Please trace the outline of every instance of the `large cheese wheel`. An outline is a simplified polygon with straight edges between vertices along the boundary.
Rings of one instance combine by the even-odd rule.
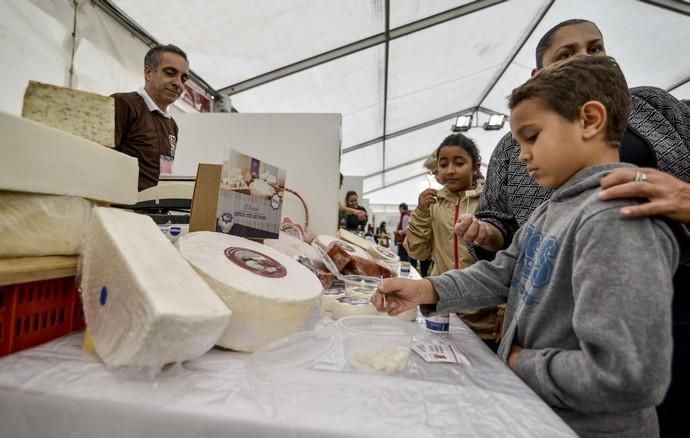
[[[0,257],[11,257],[57,255],[78,255],[82,233],[85,229],[92,207],[92,203],[82,198],[76,197],[45,195],[0,191]]]
[[[86,234],[85,247],[82,252],[82,289],[86,319],[97,353],[106,364],[113,366],[139,366],[157,368],[166,363],[178,362],[198,357],[210,349],[226,328],[230,315],[228,308],[194,271],[149,217],[122,210],[98,207],[94,209]]]
[[[252,352],[272,341],[296,332],[313,329],[319,317],[322,285],[314,274],[296,261],[267,246],[239,237],[219,233],[197,232],[183,235],[176,244],[183,255],[211,287],[232,310],[233,316],[227,329],[218,342],[219,346],[241,351]]]

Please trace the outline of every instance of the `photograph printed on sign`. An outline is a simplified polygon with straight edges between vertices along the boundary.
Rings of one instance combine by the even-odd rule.
[[[216,231],[248,238],[262,239],[278,237],[280,226],[286,174],[285,170],[233,150],[229,148],[222,166],[217,215]]]

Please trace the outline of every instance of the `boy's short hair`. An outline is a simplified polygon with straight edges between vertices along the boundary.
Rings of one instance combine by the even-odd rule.
[[[541,104],[554,111],[567,120],[574,121],[578,119],[580,110],[584,103],[591,101],[601,102],[607,110],[607,120],[605,130],[605,140],[619,147],[626,127],[630,111],[631,99],[625,78],[614,58],[606,56],[579,55],[552,65],[539,71],[535,76],[513,91],[509,99],[509,107],[512,111],[518,104],[527,99],[538,99]]]

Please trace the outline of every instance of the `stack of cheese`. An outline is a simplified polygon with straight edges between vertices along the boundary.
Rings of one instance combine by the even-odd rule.
[[[81,234],[91,207],[91,201],[128,204],[136,202],[138,167],[136,160],[104,146],[113,146],[114,104],[112,98],[32,82],[26,93],[22,118],[0,112],[0,157],[0,257],[60,255],[74,255],[78,253]]]
[[[228,308],[193,270],[159,229],[150,217],[117,209],[96,207],[89,224],[82,260],[82,291],[86,319],[97,353],[106,364],[113,366],[138,366],[157,370],[166,363],[179,362],[197,357],[209,350],[226,328],[230,315]]]
[[[243,238],[220,233],[197,232],[181,236],[177,243],[180,252],[232,311],[233,315],[227,329],[217,342],[220,346],[240,351],[251,352],[272,341],[297,332],[312,329],[319,318],[322,288],[318,279],[308,269],[289,257],[267,246]]]

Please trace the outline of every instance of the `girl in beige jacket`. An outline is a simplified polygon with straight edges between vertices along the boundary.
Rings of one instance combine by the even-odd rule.
[[[439,190],[431,189],[424,190],[419,196],[417,207],[411,216],[407,235],[403,244],[411,257],[421,260],[432,258],[434,265],[431,275],[439,275],[449,270],[465,268],[474,262],[464,242],[454,234],[453,229],[459,215],[463,213],[474,213],[482,187],[475,187],[474,176],[479,174],[481,159],[478,149],[472,140],[459,133],[448,136],[437,149],[434,156],[435,162],[432,166],[432,171],[443,188]],[[459,315],[467,325],[479,335],[494,351],[497,346],[496,333],[497,307],[466,311]]]

